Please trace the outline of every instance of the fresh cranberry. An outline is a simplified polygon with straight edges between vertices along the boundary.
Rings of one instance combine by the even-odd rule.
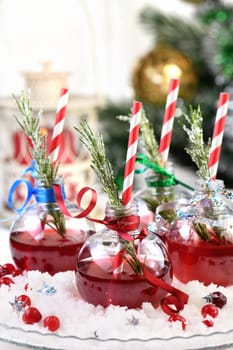
[[[15,277],[23,274],[23,270],[17,268],[16,270],[15,268],[15,270],[12,274],[13,277]]]
[[[28,307],[24,312],[22,316],[22,319],[24,323],[29,324],[37,323],[41,320],[42,316],[40,312],[37,308],[33,307]]]
[[[9,272],[7,268],[3,267],[3,265],[0,265],[0,278],[7,275],[8,273],[9,275]]]
[[[10,263],[6,263],[3,265],[1,266],[6,269],[8,272],[8,274],[13,274],[14,273],[16,269],[14,265]]]
[[[182,326],[182,329],[185,330],[186,328],[187,322],[186,324],[186,319],[182,316],[178,314],[172,314],[171,316],[170,314],[168,321],[170,322],[174,322],[178,321],[181,322]]]
[[[227,303],[227,299],[225,295],[222,293],[218,291],[214,291],[216,292],[213,292],[204,297],[207,303],[211,303],[215,305],[219,308],[221,308]]]
[[[43,322],[43,326],[46,328],[48,328],[48,330],[53,332],[57,330],[60,326],[60,321],[58,317],[53,315],[49,316],[48,316],[44,318]]]
[[[29,287],[29,283],[26,283],[24,286],[24,290],[27,292]]]
[[[205,317],[209,315],[210,316],[214,318],[216,318],[217,317],[219,312],[217,307],[213,304],[210,303],[206,304],[202,307],[201,312],[202,316]]]
[[[209,327],[213,327],[214,323],[212,320],[206,319],[201,322],[204,324],[209,328]]]
[[[10,286],[12,284],[14,284],[14,282],[11,278],[4,276],[5,277],[1,277],[0,280],[0,286],[2,286],[4,284]]]
[[[22,294],[23,295],[19,295],[16,299],[17,302],[22,302],[23,304],[23,308],[26,308],[31,306],[31,300],[29,296]]]

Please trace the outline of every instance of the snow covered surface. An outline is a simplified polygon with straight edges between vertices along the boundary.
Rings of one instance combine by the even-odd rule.
[[[89,350],[93,348],[98,349],[126,350],[134,348],[134,350],[164,350],[171,349],[175,350],[190,349],[216,349],[233,348],[233,328],[232,324],[233,304],[233,287],[224,288],[213,285],[206,287],[197,282],[191,282],[185,286],[176,280],[173,281],[174,286],[189,294],[189,302],[181,313],[188,323],[184,332],[180,322],[168,322],[168,316],[162,312],[160,308],[155,309],[148,303],[143,304],[141,309],[128,309],[116,306],[109,306],[106,310],[100,306],[96,307],[87,303],[80,298],[75,282],[74,272],[57,273],[53,277],[46,273],[43,274],[37,271],[31,271],[21,276],[14,277],[14,283],[10,287],[3,285],[0,289],[0,340],[0,349],[11,350],[11,345],[6,342],[15,343],[25,348],[29,346],[37,349],[85,349]],[[22,314],[18,314],[11,305],[16,295],[25,294],[30,296],[33,306],[39,309],[43,318],[52,314],[58,316],[62,324],[57,333],[52,333],[43,327],[41,320],[38,324],[30,325],[24,324],[21,318]],[[216,290],[222,291],[228,299],[227,305],[220,309],[218,317],[214,320],[214,326],[209,328],[202,323],[201,307],[204,303],[203,297]],[[45,285],[52,287],[55,292],[50,296],[42,290]],[[1,235],[7,234],[3,231]]]

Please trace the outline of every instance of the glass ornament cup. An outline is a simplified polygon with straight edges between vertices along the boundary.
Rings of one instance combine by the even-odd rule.
[[[224,287],[233,285],[233,218],[232,213],[229,208],[225,205],[220,194],[224,189],[224,184],[220,179],[209,183],[200,179],[196,185],[196,190],[189,206],[178,203],[170,203],[159,207],[157,211],[157,221],[155,226],[166,243],[168,251],[172,264],[174,276],[183,283],[196,280],[206,285],[213,283]],[[174,212],[173,218],[169,221],[163,216],[166,211]]]
[[[53,275],[58,272],[70,270],[75,270],[77,255],[82,245],[88,236],[94,232],[91,226],[84,218],[79,220],[64,216],[57,204],[53,188],[51,187],[45,187],[43,183],[37,181],[33,190],[35,200],[24,208],[17,216],[11,227],[9,244],[12,257],[17,267],[23,270],[38,270],[41,272],[47,272]],[[77,206],[67,201],[65,201],[67,207],[71,213],[75,213],[79,212]],[[62,187],[64,195],[64,185],[63,180],[59,179],[58,182]]]
[[[140,220],[142,226],[146,227],[155,220],[155,213],[158,206],[162,204],[177,201],[182,201],[180,202],[188,201],[191,197],[191,193],[188,189],[184,189],[179,185],[175,183],[173,178],[167,175],[151,171],[151,174],[145,178],[146,186],[144,190],[140,192],[136,198],[138,201]],[[168,162],[167,169],[168,173],[174,175],[174,167],[172,162]]]
[[[172,282],[172,274],[171,263],[168,256],[165,244],[159,238],[154,235],[148,235],[140,240],[140,229],[137,211],[137,203],[133,200],[130,204],[124,207],[115,207],[107,205],[105,212],[105,217],[104,221],[108,223],[104,229],[94,234],[87,239],[82,247],[78,256],[76,275],[76,283],[80,294],[84,300],[94,305],[101,305],[104,307],[111,305],[125,306],[129,308],[138,308],[145,302],[150,302],[154,307],[158,306],[161,300],[167,293],[162,288],[152,285],[144,276],[140,268],[144,263],[153,275],[169,284]],[[133,240],[129,241],[124,240],[123,235],[126,234]]]

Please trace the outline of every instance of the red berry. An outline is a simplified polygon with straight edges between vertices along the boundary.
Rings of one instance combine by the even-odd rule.
[[[0,278],[7,275],[8,273],[9,275],[9,272],[7,268],[3,267],[3,265],[0,265]]]
[[[23,304],[23,308],[26,308],[31,306],[31,300],[29,296],[22,294],[23,295],[19,295],[16,299],[17,302],[22,302]]]
[[[207,320],[203,320],[202,323],[206,325],[208,327],[213,327],[214,323],[212,320],[205,319]]]
[[[219,312],[217,307],[213,304],[207,303],[209,304],[206,304],[202,307],[201,312],[202,316],[205,317],[208,315],[214,318],[216,318],[217,317]]]
[[[4,284],[10,286],[12,284],[14,284],[14,282],[11,278],[4,276],[5,277],[1,277],[0,280],[0,286],[2,286]]]
[[[15,277],[23,274],[23,270],[19,269],[15,269],[15,270],[12,274],[13,277]]]
[[[225,295],[222,293],[218,291],[214,291],[216,292],[213,292],[204,297],[204,300],[205,298],[206,302],[211,303],[215,305],[219,308],[221,308],[227,303],[227,299]]]
[[[29,285],[27,282],[24,287],[24,289],[27,293]]]
[[[170,316],[168,320],[170,322],[180,321],[182,325],[182,329],[184,330],[186,329],[186,325],[187,325],[186,321],[184,317],[178,314],[174,314],[170,315]]]
[[[48,316],[44,318],[43,322],[43,326],[46,328],[48,328],[48,330],[53,332],[57,330],[60,326],[60,321],[58,317],[56,316],[50,315],[52,316]]]
[[[8,274],[13,274],[14,273],[16,269],[14,265],[10,263],[6,263],[3,265],[1,266],[6,269],[8,272]]]
[[[23,314],[22,317],[23,322],[27,324],[31,324],[39,322],[41,320],[42,316],[40,312],[37,308],[33,307],[30,307],[26,309]]]

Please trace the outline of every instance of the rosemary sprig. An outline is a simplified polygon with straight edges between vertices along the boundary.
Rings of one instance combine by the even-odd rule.
[[[106,158],[105,148],[102,135],[99,133],[97,137],[94,134],[85,118],[80,121],[79,127],[74,127],[79,134],[80,140],[82,144],[86,147],[89,152],[91,156],[91,167],[95,172],[102,186],[103,190],[108,196],[110,204],[114,206],[119,206],[122,204],[119,196],[117,186],[115,182],[115,178],[111,163],[107,157]]]
[[[207,180],[210,176],[208,165],[209,154],[210,152],[211,141],[209,138],[206,144],[205,144],[203,136],[203,119],[201,109],[198,105],[197,109],[193,109],[190,105],[190,115],[184,114],[185,119],[189,126],[183,125],[183,129],[186,133],[188,137],[189,146],[185,148],[186,152],[190,155],[192,159],[198,168],[197,173],[200,177]]]
[[[143,273],[142,265],[139,259],[138,259],[134,244],[133,242],[129,242],[121,240],[122,245],[123,243],[124,248],[129,255],[130,257],[129,259],[126,255],[122,257],[127,261],[127,262],[135,273],[142,275]]]
[[[123,203],[119,197],[117,186],[115,182],[115,178],[111,163],[107,157],[105,152],[105,148],[102,136],[100,132],[96,137],[93,132],[85,118],[82,118],[79,124],[79,127],[73,127],[78,133],[80,138],[80,142],[86,147],[89,152],[91,156],[91,167],[95,172],[102,186],[103,190],[107,195],[111,206],[122,207],[122,213],[124,213]],[[141,263],[137,256],[135,247],[134,242],[129,242],[123,239],[119,240],[130,257],[129,259],[125,254],[123,257],[128,263],[136,274],[142,274],[142,268]]]
[[[183,125],[183,128],[186,133],[188,137],[189,146],[185,149],[198,168],[197,173],[199,177],[206,181],[210,179],[210,174],[208,164],[209,157],[211,144],[211,138],[208,139],[207,143],[204,142],[203,127],[203,119],[201,109],[199,105],[195,110],[190,105],[190,115],[184,114],[184,116],[189,126]],[[222,235],[223,229],[216,226],[209,229],[206,224],[201,223],[193,221],[193,225],[195,230],[201,239],[207,241],[213,241],[215,242],[224,240],[224,235]],[[202,215],[204,215],[208,218],[212,220],[217,220],[219,216],[219,212],[218,208],[212,207],[202,207]],[[207,189],[206,197],[208,197],[213,195],[210,190]]]
[[[155,135],[152,123],[151,123],[147,117],[144,108],[141,115],[140,130],[140,138],[141,144],[150,159],[150,160],[159,165],[162,166],[163,164],[161,156],[159,152],[159,148]]]
[[[47,157],[47,137],[41,132],[40,123],[42,112],[38,112],[37,116],[34,115],[31,104],[29,92],[28,94],[23,91],[19,99],[14,94],[13,97],[20,113],[21,113],[22,121],[15,115],[14,116],[17,122],[22,129],[29,138],[28,147],[29,152],[31,156],[35,161],[36,165],[34,169],[37,175],[37,179],[41,181],[45,186],[51,187],[54,183],[57,176],[59,165],[54,166],[53,162]]]
[[[46,187],[52,187],[56,180],[59,166],[59,162],[55,167],[52,161],[47,155],[47,136],[41,132],[40,124],[41,116],[42,115],[41,110],[35,117],[31,104],[30,94],[23,91],[19,99],[14,94],[13,97],[21,115],[21,119],[15,115],[14,116],[17,122],[24,132],[28,136],[29,140],[27,144],[28,150],[32,158],[35,162],[35,165],[32,165],[34,171],[36,175],[36,179],[40,182]],[[62,236],[65,236],[66,230],[65,225],[65,221],[63,213],[59,211],[54,210],[53,204],[48,203],[49,212],[49,216],[53,219],[43,220],[49,226]]]
[[[142,147],[143,151],[148,157],[150,161],[158,165],[162,168],[165,168],[166,164],[165,165],[159,152],[159,146],[155,136],[154,129],[152,124],[149,120],[144,109],[142,111],[140,125],[139,136],[140,144]],[[151,212],[155,213],[157,207],[162,203],[174,201],[174,194],[172,193],[164,194],[164,189],[158,187],[157,192],[155,196],[145,193],[142,198],[148,207]],[[172,210],[164,210],[162,214],[163,218],[170,222],[175,215],[175,212]],[[155,171],[158,179],[163,180],[166,176],[160,173]],[[130,117],[124,116],[119,116],[118,119],[125,121],[130,121]]]
[[[146,115],[146,113],[144,109],[142,109],[140,124],[139,137],[140,143],[143,149],[143,150],[147,155],[151,161],[162,166],[163,166],[163,164],[161,156],[159,153],[159,148],[155,135],[152,123],[149,120]],[[117,117],[117,118],[122,121],[126,121],[130,122],[130,116],[121,115]]]

